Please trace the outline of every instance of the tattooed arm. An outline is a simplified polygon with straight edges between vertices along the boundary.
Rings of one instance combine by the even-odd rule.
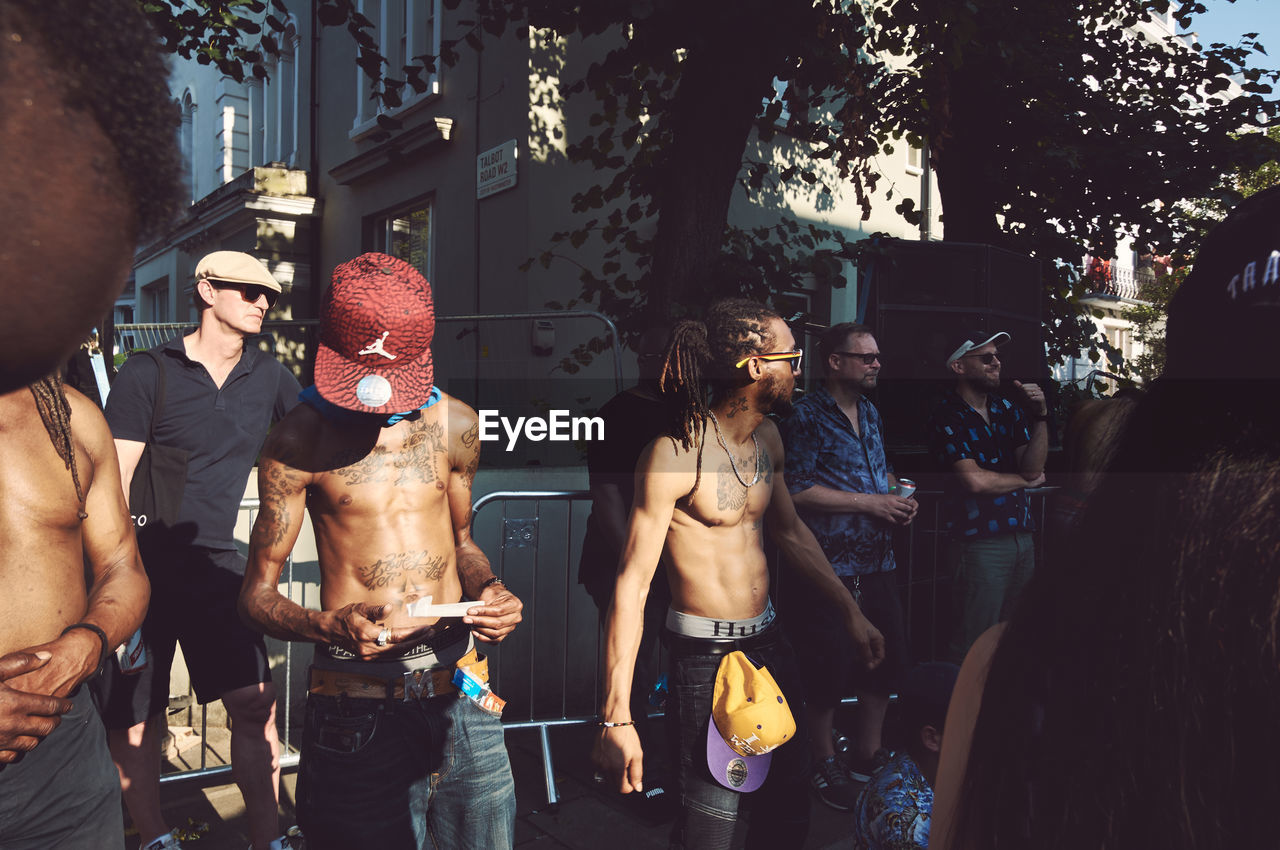
[[[483,642],[499,643],[521,620],[522,602],[502,584],[483,585],[494,576],[489,561],[471,536],[472,485],[478,468],[480,452],[478,418],[474,410],[456,399],[448,398],[450,406],[448,418],[449,479],[447,487],[447,497],[453,533],[459,579],[465,596],[482,604],[473,609],[462,621],[471,626],[477,639]]]
[[[382,628],[374,622],[389,614],[389,606],[360,602],[330,611],[317,611],[300,606],[279,592],[278,583],[284,565],[300,532],[306,507],[306,487],[314,481],[314,473],[304,471],[306,454],[320,425],[311,409],[301,406],[290,413],[270,434],[259,463],[259,491],[260,509],[251,534],[247,568],[239,599],[240,616],[252,627],[278,639],[336,644],[366,659],[396,649],[395,643],[418,636],[420,629],[396,629],[382,647],[376,643]]]

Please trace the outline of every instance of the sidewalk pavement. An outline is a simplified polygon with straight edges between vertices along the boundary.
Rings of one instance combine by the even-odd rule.
[[[538,732],[533,729],[509,730],[506,736],[516,787],[517,800],[516,845],[527,850],[662,850],[667,847],[670,822],[656,823],[640,811],[637,797],[603,790],[591,780],[594,772],[589,760],[590,743],[595,730],[589,727],[559,727],[550,730],[559,803],[548,806]],[[163,808],[171,826],[187,825],[188,819],[209,824],[209,832],[184,846],[198,850],[245,850],[248,844],[245,832],[244,806],[234,784],[198,786],[182,782],[162,785]],[[833,850],[850,846],[852,814],[831,810],[811,795],[812,823],[807,850]],[[284,774],[281,798],[281,830],[294,822],[296,771]],[[225,763],[228,734],[225,729],[210,729],[207,743],[209,765]],[[734,847],[743,847],[746,824],[740,824]],[[199,756],[190,751],[181,754],[182,763],[198,763]],[[135,834],[126,840],[127,850],[136,850],[139,839]]]

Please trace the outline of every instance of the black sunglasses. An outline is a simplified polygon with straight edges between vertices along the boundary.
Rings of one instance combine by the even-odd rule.
[[[869,366],[876,362],[881,360],[881,355],[879,352],[867,353],[861,353],[841,351],[834,352],[835,355],[850,357],[860,359],[863,364]]]
[[[989,365],[999,360],[998,355],[994,352],[987,352],[989,353],[977,354],[966,354],[961,357],[970,357],[977,358],[985,365]]]
[[[268,310],[273,308],[278,299],[280,292],[263,285],[238,283],[210,280],[211,285],[218,289],[234,289],[238,290],[243,300],[248,303],[256,303],[260,297],[266,297]]]

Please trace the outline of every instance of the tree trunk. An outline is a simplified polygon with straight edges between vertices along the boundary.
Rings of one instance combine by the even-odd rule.
[[[949,136],[936,145],[934,159],[943,211],[943,237],[945,241],[1000,244],[1002,238],[997,219],[998,207],[995,194],[1001,184],[998,180],[999,162],[996,145],[992,143],[994,109],[990,100],[991,87],[967,78],[970,74],[960,74],[951,81],[949,104],[951,121]]]
[[[671,107],[671,140],[655,191],[659,211],[651,271],[650,313],[656,318],[669,317],[675,304],[699,303],[711,279],[722,247],[731,196],[741,167],[743,153],[763,98],[770,90],[779,49],[775,15],[748,13],[739,6],[703,16],[709,26],[699,45],[689,49]]]

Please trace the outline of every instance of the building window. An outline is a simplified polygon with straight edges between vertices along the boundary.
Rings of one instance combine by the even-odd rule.
[[[394,256],[410,264],[431,281],[432,275],[432,204],[428,201],[423,201],[405,210],[376,220],[374,229],[373,250]]]
[[[415,57],[427,55],[438,57],[440,52],[440,24],[442,12],[442,0],[357,0],[358,11],[376,24],[372,35],[379,43],[379,51],[388,62],[383,68],[384,75],[399,80],[405,80],[404,66],[414,63]],[[407,84],[400,90],[401,106],[389,110],[370,97],[370,81],[362,69],[357,68],[357,104],[352,136],[360,135],[372,129],[379,112],[394,114],[439,92],[439,67],[434,72],[421,77],[428,87],[420,94]]]
[[[280,40],[280,48],[267,87],[268,106],[267,155],[274,161],[293,167],[297,162],[297,148],[298,82],[295,63],[299,38],[295,19],[291,14]]]
[[[263,165],[266,140],[266,128],[268,121],[265,111],[266,94],[264,82],[258,78],[246,79],[248,102],[249,144],[249,166],[253,167]]]
[[[189,90],[183,94],[181,102],[181,120],[179,132],[179,138],[180,150],[188,171],[188,177],[189,202],[193,202],[198,198],[196,181],[195,154],[194,142],[195,138],[194,127],[196,106]]]
[[[923,148],[908,141],[906,145],[906,167],[907,173],[914,175],[919,175],[923,173]]]
[[[151,322],[159,323],[170,321],[170,290],[168,278],[164,277],[157,280],[143,287],[143,301],[144,313]]]

